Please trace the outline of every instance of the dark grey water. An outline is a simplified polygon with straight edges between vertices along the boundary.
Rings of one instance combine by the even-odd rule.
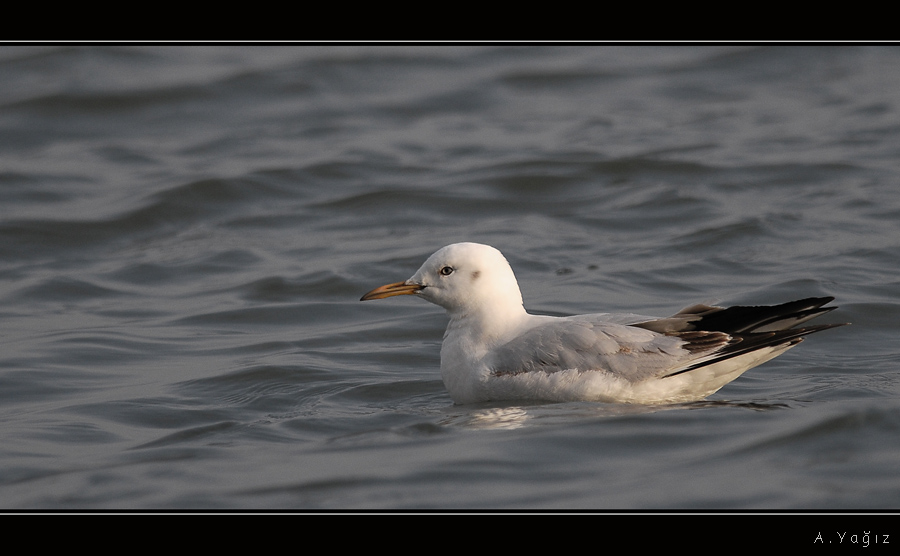
[[[900,303],[900,48],[887,47],[134,47],[5,47],[0,52],[0,506],[7,509],[160,508],[356,508],[876,509],[900,507]],[[502,249],[516,270],[529,310],[557,314],[621,310],[664,315],[696,302],[771,303],[807,296],[834,295],[840,308],[827,319],[854,325],[826,332],[737,380],[703,403],[659,409],[584,403],[453,405],[439,378],[439,347],[446,319],[439,308],[409,297],[362,304],[359,295],[380,284],[408,278],[431,251],[462,240],[487,243]]]

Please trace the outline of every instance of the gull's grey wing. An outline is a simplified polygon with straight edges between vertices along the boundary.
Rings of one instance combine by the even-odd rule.
[[[700,305],[689,307],[668,318],[643,320],[635,315],[609,315],[605,314],[549,319],[495,350],[488,364],[492,373],[499,376],[527,372],[541,372],[550,373],[564,370],[605,371],[634,382],[653,377],[663,378],[680,374],[762,349],[799,343],[806,335],[846,324],[829,324],[798,328],[793,327],[836,308],[822,306],[834,299],[828,296],[801,300],[773,306],[737,306],[728,308]]]
[[[493,375],[499,376],[533,372],[551,373],[565,370],[592,371],[605,371],[634,382],[657,376],[663,376],[672,369],[680,368],[694,360],[713,353],[730,342],[732,337],[722,332],[677,332],[662,334],[641,328],[599,320],[606,315],[586,315],[578,317],[553,318],[530,329],[506,344],[493,350],[488,364]]]

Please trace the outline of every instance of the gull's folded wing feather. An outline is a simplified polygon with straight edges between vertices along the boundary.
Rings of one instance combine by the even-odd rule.
[[[796,328],[792,327],[835,309],[822,306],[831,301],[831,296],[801,300],[774,306],[738,306],[727,308],[702,305],[691,306],[668,318],[646,320],[635,315],[596,314],[554,319],[533,327],[506,344],[494,349],[488,364],[495,377],[530,372],[550,373],[567,370],[608,372],[631,382],[674,376],[758,350],[799,343],[805,335],[842,325],[836,324]]]
[[[726,333],[697,331],[684,333],[662,334],[641,328],[601,321],[602,315],[585,315],[547,321],[532,328],[492,351],[488,364],[493,375],[501,376],[532,372],[554,373],[559,371],[574,370],[582,372],[605,371],[631,382],[637,382],[653,377],[663,376],[674,368],[680,368],[729,344],[731,337]]]

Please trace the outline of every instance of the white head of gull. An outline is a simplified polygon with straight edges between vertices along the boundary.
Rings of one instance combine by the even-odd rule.
[[[832,297],[811,298],[772,306],[726,308],[694,304],[669,318],[607,313],[560,317],[527,314],[514,273],[504,256],[494,247],[473,243],[456,243],[433,253],[410,279],[373,289],[360,299],[370,300],[402,295],[415,295],[445,308],[451,318],[441,348],[441,373],[445,385],[456,404],[498,400],[588,401],[651,404],[677,403],[699,400],[709,396],[748,370],[774,357],[802,341],[803,336],[843,324],[830,324],[799,328],[794,327],[836,307],[823,307]]]

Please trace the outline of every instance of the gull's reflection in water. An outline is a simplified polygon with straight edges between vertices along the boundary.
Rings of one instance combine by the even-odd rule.
[[[663,411],[711,409],[718,408],[739,408],[754,411],[765,411],[791,408],[785,403],[774,403],[702,400],[688,403],[660,405],[614,404],[584,402],[517,405],[501,407],[479,404],[471,406],[455,406],[448,409],[448,413],[453,413],[440,421],[441,426],[455,426],[478,430],[509,430],[518,429],[531,424],[556,422],[587,417],[612,417],[648,414]]]
[[[525,408],[517,406],[479,409],[463,414],[451,416],[441,421],[441,425],[459,426],[474,429],[493,429],[497,430],[504,429],[508,430],[522,428],[531,417]]]

